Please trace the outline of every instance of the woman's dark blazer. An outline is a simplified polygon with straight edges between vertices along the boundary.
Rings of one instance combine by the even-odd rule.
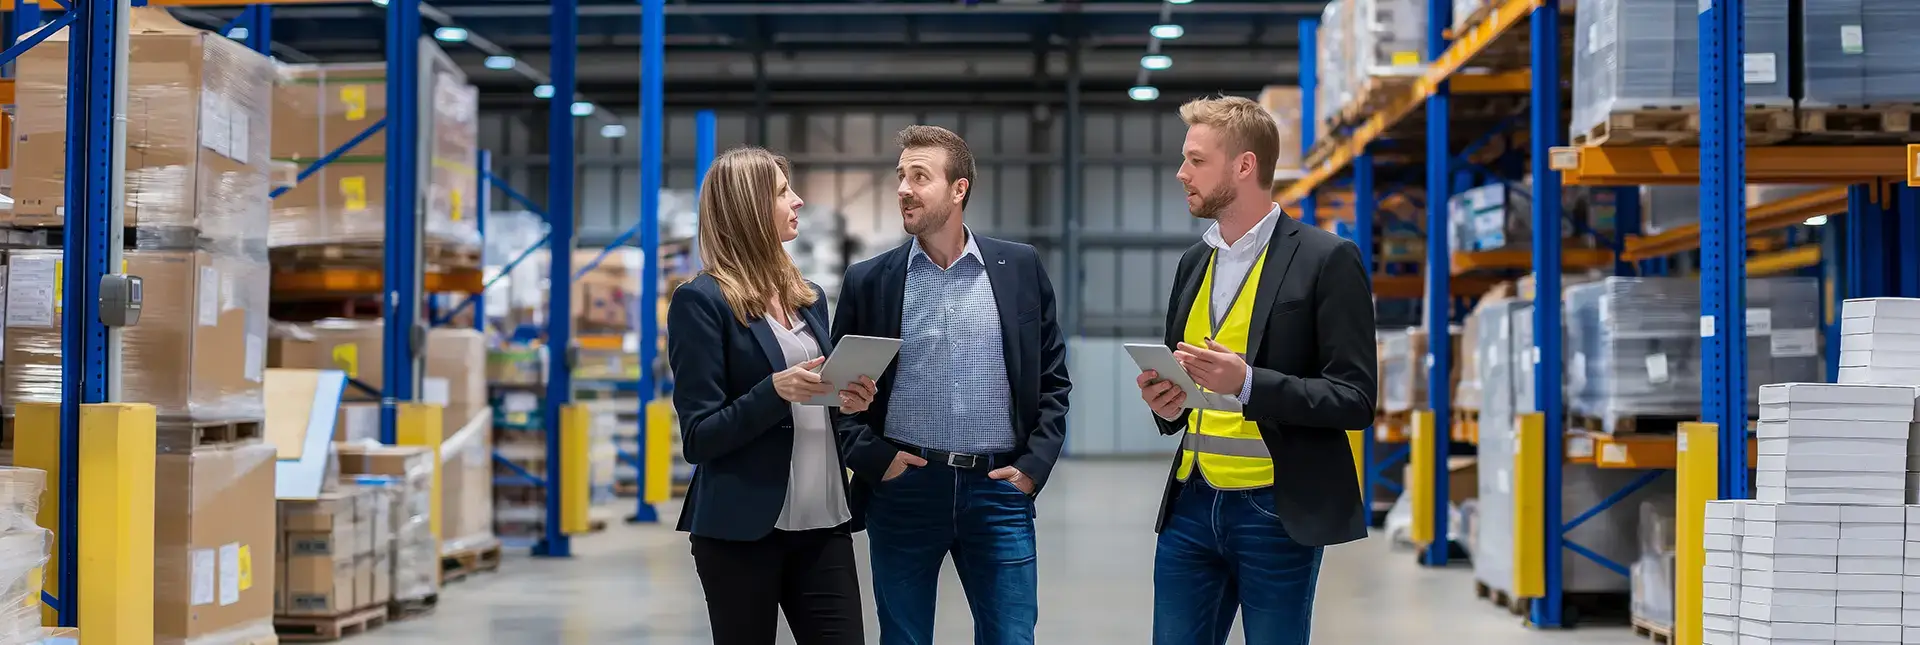
[[[786,500],[794,431],[789,402],[778,396],[770,376],[788,366],[769,322],[763,319],[742,326],[713,277],[703,274],[676,289],[671,298],[667,328],[669,365],[674,379],[673,402],[679,418],[683,457],[696,468],[677,528],[701,536],[734,541],[753,541],[770,534]],[[831,355],[827,302],[821,288],[809,283],[819,298],[801,314],[821,347],[821,355]]]

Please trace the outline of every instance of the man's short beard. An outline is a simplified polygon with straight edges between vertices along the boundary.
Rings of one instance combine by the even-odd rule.
[[[912,236],[919,236],[942,229],[951,217],[952,211],[950,206],[943,204],[937,206],[933,204],[923,203],[918,207],[923,213],[917,221],[904,221],[907,233]]]
[[[1223,185],[1211,193],[1203,196],[1201,204],[1196,208],[1190,209],[1190,213],[1197,218],[1211,220],[1217,220],[1219,215],[1235,203],[1237,196],[1231,186]]]

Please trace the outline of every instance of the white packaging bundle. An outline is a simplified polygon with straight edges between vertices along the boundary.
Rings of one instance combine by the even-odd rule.
[[[1756,499],[1766,502],[1821,504],[1898,505],[1907,501],[1906,443],[1914,417],[1915,387],[1851,384],[1788,383],[1762,386],[1760,395],[1761,411],[1757,432],[1761,445],[1756,474]]]
[[[1847,299],[1842,308],[1841,348],[1839,362],[1839,382],[1903,385],[1920,385],[1920,299],[1896,298]]]

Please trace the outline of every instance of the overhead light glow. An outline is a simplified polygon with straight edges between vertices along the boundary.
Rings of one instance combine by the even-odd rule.
[[[602,127],[600,131],[601,136],[608,138],[620,138],[626,136],[626,129],[624,125],[618,124],[607,124]]]
[[[595,111],[595,107],[592,103],[584,101],[577,101],[571,104],[571,113],[577,117],[584,117],[592,115]]]
[[[543,85],[545,84],[536,86],[533,93],[538,99],[551,99],[554,95],[554,88],[550,85]]]
[[[516,64],[516,60],[513,56],[497,55],[493,55],[486,58],[484,62],[484,66],[489,69],[498,70],[510,70],[514,68]]]
[[[469,36],[469,32],[465,28],[448,26],[435,28],[434,35],[435,39],[443,42],[454,43],[465,42]]]
[[[245,41],[249,36],[249,30],[245,27],[234,27],[227,32],[226,36],[231,39]]]
[[[1808,226],[1822,226],[1828,223],[1828,215],[1818,215],[1806,219],[1803,223]]]
[[[1164,40],[1171,40],[1181,38],[1184,34],[1184,29],[1181,25],[1175,24],[1162,24],[1151,27],[1150,34],[1153,38]]]
[[[1137,101],[1151,101],[1156,100],[1159,96],[1159,90],[1153,86],[1135,86],[1128,91],[1129,97]]]
[[[1190,4],[1193,0],[1168,0],[1169,4],[1178,5]]]
[[[1144,56],[1140,59],[1140,66],[1145,69],[1150,70],[1165,70],[1170,68],[1172,64],[1171,56],[1155,54]]]
[[[372,4],[377,5],[375,6],[385,7],[389,4],[388,0],[371,0]]]

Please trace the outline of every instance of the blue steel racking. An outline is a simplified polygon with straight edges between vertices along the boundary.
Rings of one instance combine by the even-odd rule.
[[[1433,537],[1419,555],[1423,564],[1445,565],[1449,439],[1448,380],[1448,322],[1459,284],[1449,278],[1491,259],[1448,253],[1445,201],[1462,184],[1453,165],[1466,163],[1450,151],[1449,101],[1456,92],[1527,94],[1534,223],[1531,252],[1491,263],[1534,273],[1533,320],[1536,330],[1561,328],[1561,272],[1565,267],[1611,265],[1619,275],[1667,273],[1667,257],[1698,249],[1700,256],[1703,393],[1701,419],[1735,439],[1714,441],[1710,490],[1722,499],[1750,497],[1746,431],[1746,342],[1736,331],[1746,329],[1744,288],[1748,270],[1774,272],[1814,267],[1822,277],[1829,378],[1835,368],[1839,301],[1845,297],[1920,296],[1920,254],[1900,252],[1900,242],[1920,238],[1920,189],[1887,183],[1909,174],[1904,151],[1894,146],[1745,146],[1741,62],[1743,0],[1702,0],[1699,17],[1701,138],[1700,147],[1563,147],[1561,0],[1494,0],[1482,21],[1449,34],[1451,2],[1429,0],[1429,68],[1410,90],[1322,146],[1325,158],[1275,196],[1283,206],[1298,204],[1303,220],[1315,217],[1315,192],[1350,172],[1355,208],[1352,234],[1364,255],[1371,252],[1377,197],[1372,146],[1386,142],[1401,121],[1424,110],[1427,205],[1426,321],[1433,444],[1409,446],[1432,454],[1431,479],[1408,483],[1429,489],[1432,502],[1415,521]],[[1538,460],[1536,510],[1516,519],[1538,523],[1533,562],[1515,563],[1528,571],[1529,623],[1542,627],[1566,627],[1561,558],[1563,548],[1624,574],[1627,568],[1563,537],[1573,529],[1684,462],[1685,442],[1615,443],[1626,456],[1619,465],[1646,471],[1621,490],[1563,522],[1560,464],[1581,462],[1610,467],[1594,458],[1595,444],[1545,440],[1523,459]],[[1561,184],[1621,187],[1609,262],[1574,257],[1561,247]],[[1700,224],[1669,233],[1632,238],[1641,217],[1631,186],[1697,184],[1701,187]],[[1537,423],[1554,437],[1564,425],[1561,335],[1536,332],[1534,348]],[[1845,216],[1817,244],[1749,257],[1749,233],[1780,229],[1844,209]],[[1477,56],[1502,41],[1512,45],[1527,31],[1528,71],[1478,76],[1461,71]],[[1744,201],[1747,182],[1844,184],[1852,186],[1750,207]],[[1302,22],[1303,147],[1312,150],[1315,70],[1311,20]],[[1368,430],[1361,454],[1367,504],[1397,454],[1382,459]]]

